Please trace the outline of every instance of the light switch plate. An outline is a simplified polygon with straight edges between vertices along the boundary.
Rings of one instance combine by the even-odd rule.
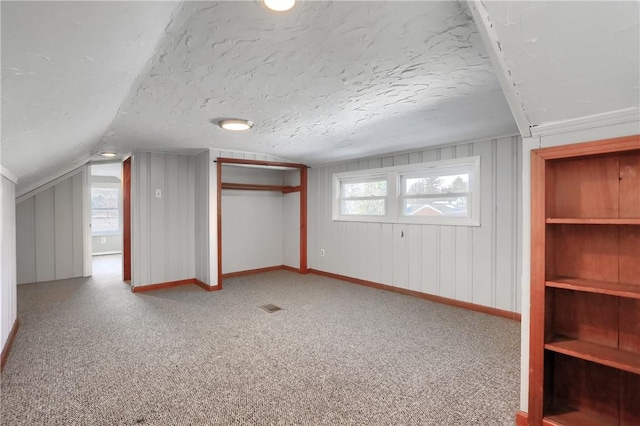
[[[155,197],[158,198],[162,198],[162,193],[161,189],[156,189],[155,192]]]

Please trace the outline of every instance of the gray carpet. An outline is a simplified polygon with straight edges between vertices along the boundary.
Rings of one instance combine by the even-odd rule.
[[[20,328],[9,360],[1,376],[2,425],[227,425],[512,425],[518,407],[520,334],[517,322],[317,276],[280,271],[226,280],[224,291],[209,293],[194,285],[134,294],[114,278],[76,279],[18,286]],[[269,314],[257,306],[272,303],[284,308]]]

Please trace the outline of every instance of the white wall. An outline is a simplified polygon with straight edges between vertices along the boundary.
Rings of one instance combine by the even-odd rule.
[[[16,206],[17,214],[17,283],[39,282],[83,276],[85,264],[85,246],[83,230],[85,223],[83,201],[83,195],[86,190],[87,167],[82,167],[74,174],[51,184],[20,198]]]
[[[229,273],[283,265],[283,196],[281,192],[269,191],[223,190],[222,195],[222,273]],[[224,165],[222,177],[224,183],[248,183],[268,185],[283,185],[284,179],[284,171],[277,170]]]
[[[212,214],[210,208],[210,198],[216,199],[216,186],[210,187],[210,172],[215,173],[215,169],[210,166],[216,166],[210,159],[210,152],[207,150],[194,157],[195,188],[194,186],[195,230],[195,278],[206,284],[211,285],[210,262],[210,229],[211,219],[215,220],[216,215],[214,209]],[[218,274],[213,274],[216,278]]]
[[[519,312],[521,299],[519,282],[521,213],[518,203],[520,143],[519,136],[459,144],[405,154],[382,157],[311,169],[309,177],[309,266],[314,269],[505,310]],[[332,173],[464,157],[476,155],[481,156],[481,227],[341,222],[331,221]],[[320,249],[325,249],[326,257],[320,257]]]
[[[17,318],[16,259],[16,220],[15,197],[15,181],[8,178],[3,175],[0,178],[1,182],[0,186],[1,190],[0,198],[2,203],[0,210],[0,256],[1,260],[0,269],[0,348],[4,349],[12,328]]]
[[[132,286],[140,286],[194,278],[195,274],[195,166],[197,158],[192,156],[173,154],[134,152],[132,158],[131,188],[132,192]],[[156,198],[156,190],[160,190],[162,197]]]
[[[283,264],[293,268],[300,268],[300,192],[293,192],[284,195],[283,204]],[[296,170],[292,171],[287,171],[284,176],[284,184],[288,186],[298,186],[300,183],[300,171]]]
[[[555,133],[542,136],[523,139],[522,161],[522,203],[523,207],[522,234],[522,262],[521,287],[522,291],[521,346],[521,395],[520,406],[522,411],[528,411],[529,342],[530,312],[530,226],[531,190],[530,167],[530,153],[532,149],[593,141],[604,139],[640,134],[640,121],[578,130],[561,133]]]

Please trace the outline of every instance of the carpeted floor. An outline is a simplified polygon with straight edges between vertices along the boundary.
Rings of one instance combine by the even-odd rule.
[[[520,326],[517,322],[441,305],[416,298],[350,284],[317,276],[280,271],[225,280],[224,291],[209,293],[194,285],[134,294],[123,283],[110,278],[78,279],[18,286],[20,329],[1,379],[2,425],[365,425],[512,425],[518,407]],[[257,306],[272,303],[284,309],[270,314]]]

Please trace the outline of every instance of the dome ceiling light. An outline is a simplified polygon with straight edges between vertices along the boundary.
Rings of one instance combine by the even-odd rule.
[[[290,10],[295,4],[295,0],[263,0],[266,7],[272,10],[279,12]]]
[[[233,131],[244,131],[253,128],[253,122],[245,119],[223,119],[218,122],[218,125],[223,129]]]

